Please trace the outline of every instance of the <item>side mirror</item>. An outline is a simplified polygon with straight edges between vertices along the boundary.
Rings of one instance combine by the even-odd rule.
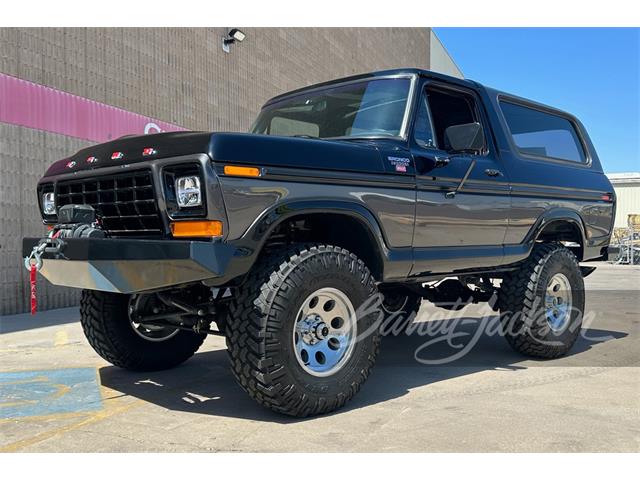
[[[454,125],[447,128],[444,133],[445,141],[445,147],[448,151],[459,152],[480,152],[484,150],[485,146],[485,140],[483,128],[478,122],[465,124]]]

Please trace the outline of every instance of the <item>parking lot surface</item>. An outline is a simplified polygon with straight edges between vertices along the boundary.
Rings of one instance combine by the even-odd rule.
[[[600,264],[596,272],[587,278],[587,326],[568,357],[550,361],[531,360],[516,354],[492,328],[494,316],[486,307],[470,306],[455,314],[427,305],[420,310],[417,327],[438,325],[437,329],[418,328],[411,335],[385,338],[376,367],[360,393],[342,411],[309,419],[294,419],[275,414],[257,405],[237,386],[230,372],[223,339],[210,336],[194,358],[174,370],[155,373],[131,373],[109,365],[96,355],[83,337],[77,308],[2,317],[0,325],[0,451],[73,452],[238,451],[285,452],[487,452],[640,451],[640,267]]]

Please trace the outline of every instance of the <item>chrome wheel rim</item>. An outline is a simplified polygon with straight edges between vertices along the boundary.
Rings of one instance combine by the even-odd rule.
[[[553,331],[558,332],[565,329],[571,317],[572,309],[572,292],[571,285],[568,278],[563,273],[557,273],[550,278],[547,287],[545,297],[545,313],[547,322],[549,326]]]
[[[354,350],[357,325],[354,307],[347,295],[337,289],[328,287],[319,289],[308,296],[302,304],[296,316],[296,321],[293,331],[293,342],[296,358],[300,366],[309,374],[319,377],[326,377],[334,374],[342,368],[349,360]]]
[[[178,333],[179,329],[170,327],[140,323],[133,319],[141,312],[151,308],[151,313],[156,313],[150,305],[150,295],[133,295],[129,301],[128,314],[130,325],[136,334],[145,340],[153,342],[160,342],[168,340]]]

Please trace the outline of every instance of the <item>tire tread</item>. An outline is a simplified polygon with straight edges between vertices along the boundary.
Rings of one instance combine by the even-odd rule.
[[[311,245],[295,245],[259,261],[246,278],[241,290],[231,303],[227,325],[227,343],[232,372],[243,389],[258,403],[274,411],[300,417],[330,412],[341,407],[356,394],[369,375],[379,348],[379,336],[375,338],[374,353],[368,356],[366,366],[359,372],[359,376],[341,393],[333,397],[320,397],[314,400],[304,393],[298,393],[296,385],[286,381],[286,366],[274,362],[272,355],[278,348],[278,334],[281,324],[278,315],[274,315],[273,311],[284,311],[287,295],[303,282],[299,268],[306,260],[318,255],[326,268],[330,262],[348,266],[349,270],[360,279],[372,296],[376,292],[374,280],[369,270],[363,262],[347,250],[329,245],[315,244]]]
[[[206,336],[188,332],[180,332],[166,342],[159,342],[146,349],[139,349],[132,346],[132,335],[137,335],[133,331],[123,334],[123,327],[116,322],[128,322],[128,318],[121,318],[127,315],[128,296],[114,293],[89,290],[83,290],[81,295],[80,308],[80,320],[85,335],[92,348],[106,361],[118,367],[135,371],[151,371],[171,368],[187,360],[200,348]]]
[[[526,318],[534,313],[538,282],[545,266],[552,256],[559,256],[561,261],[570,267],[579,270],[579,262],[573,253],[561,244],[556,242],[535,244],[532,253],[519,269],[506,275],[503,280],[498,296],[498,303],[506,339],[512,348],[521,353],[529,356],[541,358],[555,358],[566,354],[575,342],[575,338],[561,345],[553,345],[541,342],[535,337],[529,326],[524,324]],[[518,318],[511,321],[506,314],[514,312],[523,312]],[[575,332],[576,339],[579,330]]]

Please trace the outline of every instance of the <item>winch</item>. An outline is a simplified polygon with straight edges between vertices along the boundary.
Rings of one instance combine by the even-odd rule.
[[[95,209],[89,205],[82,205],[72,204],[61,207],[58,212],[58,223],[52,231],[55,238],[105,238],[106,234],[100,227],[100,223],[96,215]]]
[[[36,314],[36,272],[43,267],[42,254],[47,253],[59,258],[65,258],[63,253],[65,246],[64,238],[105,238],[106,234],[100,227],[95,210],[89,205],[65,205],[59,209],[58,214],[59,223],[50,231],[48,235],[34,246],[29,256],[25,258],[24,264],[26,269],[30,272],[30,283],[31,313]]]
[[[64,238],[106,238],[106,233],[101,229],[94,209],[89,205],[65,205],[59,209],[58,214],[59,223],[55,225],[48,235],[35,245],[29,256],[25,258],[25,267],[30,271],[34,266],[37,271],[42,267],[42,261],[41,257],[43,253],[49,253],[64,258],[63,252],[65,244],[62,240]]]

